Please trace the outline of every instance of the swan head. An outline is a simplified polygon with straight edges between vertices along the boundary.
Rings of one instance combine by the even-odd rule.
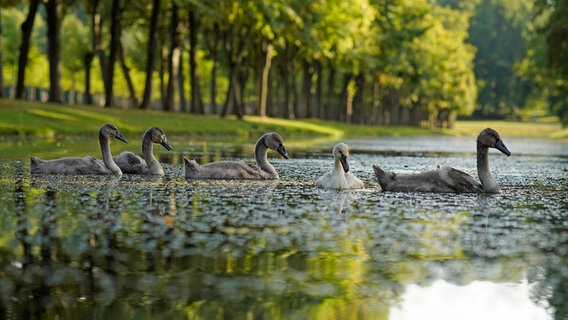
[[[501,139],[499,135],[495,130],[490,128],[486,128],[480,133],[477,139],[478,144],[480,144],[485,147],[490,148],[494,148],[500,151],[506,155],[510,157],[511,153],[505,145]]]
[[[264,136],[264,142],[266,146],[268,148],[278,152],[280,155],[286,159],[290,159],[285,148],[282,137],[277,133],[269,133],[265,135]]]
[[[172,149],[167,140],[166,136],[164,132],[161,128],[157,127],[153,127],[149,129],[148,129],[146,133],[150,135],[151,142],[154,143],[162,145],[166,150],[171,151]]]
[[[349,172],[349,165],[347,159],[349,155],[348,146],[344,143],[338,143],[333,149],[332,153],[335,158],[335,159],[339,160],[343,168],[345,173]]]
[[[99,130],[99,134],[108,138],[115,138],[126,143],[128,143],[128,141],[120,132],[117,127],[109,123],[106,123],[101,126]]]

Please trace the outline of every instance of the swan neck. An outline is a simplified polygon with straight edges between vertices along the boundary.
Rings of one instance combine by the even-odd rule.
[[[341,173],[345,173],[343,166],[341,163],[340,158],[336,157],[334,159],[334,170],[339,172]]]
[[[492,175],[489,169],[488,152],[488,147],[484,146],[479,142],[477,144],[477,166],[478,176],[481,182],[482,186],[485,191],[494,191],[498,189],[496,181]]]
[[[154,166],[157,164],[159,164],[157,160],[153,154],[153,143],[151,140],[151,135],[149,134],[145,134],[143,138],[142,145],[142,151],[143,157],[147,164],[149,168],[150,167]]]
[[[113,159],[111,154],[109,138],[104,135],[100,133],[99,134],[99,141],[101,150],[102,158],[102,159],[106,167],[111,171],[118,174],[122,174],[122,173],[121,169],[117,166]]]
[[[274,177],[278,178],[278,175],[274,167],[268,162],[267,157],[267,152],[268,148],[265,143],[265,135],[257,141],[255,148],[255,160],[260,169]]]

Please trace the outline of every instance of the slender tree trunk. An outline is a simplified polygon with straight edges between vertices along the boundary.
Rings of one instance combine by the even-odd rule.
[[[122,44],[120,44],[119,49],[119,60],[120,64],[127,86],[129,92],[130,100],[130,107],[135,109],[137,105],[138,107],[138,101],[135,90],[134,85],[130,76],[130,70],[127,65],[125,60],[123,46],[122,48]]]
[[[321,61],[315,61],[314,65],[316,74],[316,88],[314,104],[315,116],[320,119],[324,119],[323,98],[323,67]]]
[[[336,120],[343,120],[349,123],[351,122],[352,108],[352,98],[349,92],[348,88],[353,76],[350,72],[344,75],[344,80],[340,96],[340,112],[337,112],[337,116]]]
[[[272,58],[273,52],[273,45],[271,40],[264,40],[263,43],[263,51],[265,55],[264,64],[261,75],[260,79],[260,83],[259,87],[260,91],[258,103],[258,110],[257,115],[261,117],[265,117],[266,115],[267,104],[268,94],[268,81]]]
[[[191,98],[191,107],[192,113],[200,114],[204,113],[203,107],[203,103],[201,97],[199,78],[197,67],[197,51],[198,33],[200,26],[200,22],[197,16],[193,7],[189,11],[189,39],[190,45],[189,58],[190,76]]]
[[[227,90],[226,99],[222,109],[220,113],[221,118],[225,118],[232,108],[234,104],[234,96],[233,91],[235,90],[234,87],[233,79],[234,79],[233,75],[233,71],[230,66],[229,75],[229,86]]]
[[[244,58],[246,54],[244,47],[247,42],[251,31],[251,27],[244,27],[243,29],[237,30],[233,27],[232,29],[228,30],[224,33],[224,45],[227,56],[227,60],[229,65],[229,76],[230,80],[229,89],[229,93],[223,110],[221,114],[222,117],[226,116],[228,110],[232,102],[234,105],[234,110],[236,115],[240,120],[244,115],[244,109],[242,95],[244,89],[244,85],[248,76],[245,71],[241,71]],[[235,33],[238,33],[238,37],[235,37]],[[244,78],[244,82],[238,82]]]
[[[300,117],[304,118],[305,117],[311,118],[313,115],[311,108],[310,100],[311,96],[311,84],[312,74],[310,70],[310,65],[307,60],[303,60],[302,85],[301,90],[300,103],[299,108],[301,113]]]
[[[108,77],[107,72],[107,66],[105,54],[103,46],[102,37],[102,33],[103,23],[101,11],[100,6],[100,0],[93,0],[92,5],[93,14],[92,19],[92,45],[94,53],[99,59],[99,65],[101,72],[101,76],[103,80],[103,83],[106,83]]]
[[[356,90],[355,94],[353,98],[353,122],[356,123],[361,124],[365,123],[365,119],[366,119],[365,115],[364,104],[364,92],[365,78],[363,73],[359,72],[355,79]]]
[[[153,6],[151,16],[148,40],[146,67],[145,83],[143,97],[141,105],[138,107],[141,109],[150,109],[151,105],[152,93],[153,79],[154,69],[154,65],[156,58],[156,54],[157,36],[156,34],[158,25],[161,1],[159,0],[153,0]]]
[[[60,44],[61,28],[61,20],[63,19],[62,8],[62,3],[58,0],[48,0],[46,4],[47,20],[48,53],[50,85],[49,98],[49,102],[62,103],[63,101],[61,85],[61,71],[62,67],[61,62],[61,48]]]
[[[184,47],[182,43],[180,43],[180,56],[177,74],[178,84],[179,104],[179,108],[182,112],[189,113],[190,109],[187,103],[185,93],[185,80],[183,66],[184,66],[183,61],[183,49]]]
[[[333,103],[334,99],[334,95],[335,79],[336,71],[333,66],[329,66],[329,72],[327,80],[327,90],[325,106],[324,105],[325,113],[325,119],[333,119],[332,115],[337,113],[337,105]]]
[[[28,14],[25,21],[21,24],[22,38],[21,43],[19,51],[18,66],[18,70],[15,94],[15,99],[24,99],[25,74],[25,70],[27,65],[30,46],[30,42],[31,36],[33,30],[33,26],[36,14],[41,0],[31,0],[30,3]]]
[[[94,53],[91,51],[89,51],[85,53],[84,57],[85,81],[85,96],[82,102],[88,105],[94,104],[93,103],[93,99],[91,91],[91,71],[92,63],[94,59]]]
[[[179,7],[173,2],[171,9],[171,14],[170,37],[171,44],[168,59],[168,80],[166,96],[164,107],[164,110],[169,111],[175,111],[174,102],[175,90],[175,86],[177,79],[179,67],[180,53],[180,36],[179,23],[180,25],[179,16]]]
[[[165,44],[163,43],[165,42],[163,38],[161,38],[160,53],[160,61],[159,76],[160,82],[159,86],[160,90],[160,98],[162,109],[165,109],[166,101],[166,86],[165,77],[167,68],[168,60],[168,55],[167,50],[164,49]]]
[[[121,17],[120,0],[112,0],[111,17],[111,28],[110,32],[111,34],[110,47],[108,61],[108,65],[107,78],[104,82],[105,86],[105,107],[112,107],[114,98],[113,87],[115,67],[115,64],[118,53],[120,42],[120,21]]]
[[[220,32],[218,24],[214,24],[214,39],[213,43],[210,47],[210,53],[211,59],[213,63],[211,72],[210,93],[210,98],[211,102],[210,113],[217,113],[216,96],[217,86],[216,88],[217,81],[216,81],[218,65],[219,65],[218,58],[218,49],[220,41]]]

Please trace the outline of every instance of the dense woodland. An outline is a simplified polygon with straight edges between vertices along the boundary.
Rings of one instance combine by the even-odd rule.
[[[158,109],[175,112],[244,116],[249,114],[289,118],[317,118],[376,125],[451,126],[457,116],[504,118],[556,114],[568,123],[568,0],[279,0],[207,0],[34,0],[24,1],[4,0],[1,4],[0,86],[5,97],[20,99],[38,99],[64,103],[81,103],[129,108]],[[43,92],[31,88],[45,88]]]

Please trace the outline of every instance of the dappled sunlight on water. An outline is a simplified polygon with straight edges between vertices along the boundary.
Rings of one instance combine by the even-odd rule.
[[[503,193],[497,195],[455,194],[383,193],[372,175],[372,163],[397,172],[414,172],[447,164],[475,175],[475,160],[470,141],[451,138],[445,148],[435,149],[441,141],[422,138],[375,141],[351,141],[351,171],[366,183],[366,189],[349,191],[315,189],[313,181],[333,167],[329,146],[300,151],[288,146],[292,159],[284,161],[268,156],[280,174],[281,181],[185,181],[180,160],[185,151],[166,158],[165,176],[153,178],[127,175],[121,177],[29,175],[29,164],[17,161],[1,162],[0,205],[0,313],[11,318],[149,318],[317,319],[337,318],[398,319],[421,311],[417,297],[426,293],[433,304],[446,300],[443,295],[451,294],[453,303],[466,306],[471,297],[509,295],[516,296],[518,309],[535,311],[518,314],[520,319],[536,314],[539,320],[568,317],[568,264],[568,145],[539,139],[537,151],[522,151],[523,141],[505,141],[513,154],[510,158],[491,151],[490,165]],[[506,299],[493,299],[490,304],[476,304],[480,315],[494,315],[508,307]],[[438,319],[475,314],[474,308],[449,308],[445,310],[428,310]],[[202,151],[191,154],[195,159],[215,159],[214,153]],[[232,153],[225,156],[251,158],[250,153]]]

